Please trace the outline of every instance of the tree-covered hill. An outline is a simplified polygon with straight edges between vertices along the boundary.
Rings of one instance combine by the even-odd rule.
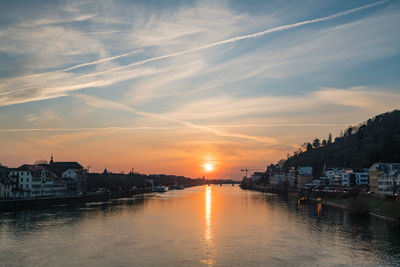
[[[377,116],[359,125],[349,127],[338,137],[333,141],[331,135],[325,140],[314,139],[312,142],[303,144],[304,151],[298,150],[283,163],[285,168],[300,166],[312,166],[314,175],[320,175],[325,164],[327,168],[332,167],[365,168],[369,168],[374,162],[400,162],[400,110],[395,110]]]

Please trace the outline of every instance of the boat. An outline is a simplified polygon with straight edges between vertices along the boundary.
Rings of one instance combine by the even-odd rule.
[[[157,186],[155,189],[156,192],[164,192],[168,191],[169,187],[168,189],[168,186],[164,186],[160,185],[161,186]]]

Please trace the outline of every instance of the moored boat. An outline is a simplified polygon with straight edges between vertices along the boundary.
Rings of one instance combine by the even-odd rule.
[[[155,189],[156,192],[164,192],[168,191],[169,187],[168,189],[168,186],[164,186],[160,185],[161,186],[157,186]]]

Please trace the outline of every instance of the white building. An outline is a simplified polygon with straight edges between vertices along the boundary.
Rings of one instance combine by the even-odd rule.
[[[367,170],[361,171],[346,170],[342,172],[342,175],[341,180],[342,186],[349,186],[347,187],[354,186],[368,186],[369,184],[369,173]]]
[[[62,178],[74,178],[72,179],[77,180],[78,176],[80,172],[79,170],[75,169],[70,169],[66,170],[66,171],[62,173]]]
[[[301,175],[306,175],[304,176],[312,175],[313,168],[311,167],[298,167],[297,170],[298,174]]]
[[[369,169],[365,169],[361,172],[355,172],[356,174],[356,182],[357,186],[368,186],[369,184]]]
[[[9,176],[13,186],[12,191],[12,197],[17,198],[44,197],[49,197],[64,194],[66,189],[65,184],[63,185],[61,180],[56,177],[54,173],[51,172],[42,166],[38,165],[29,165],[25,164],[20,167],[15,169],[11,169]]]
[[[69,169],[63,172],[62,173],[62,178],[67,185],[67,191],[71,193],[71,192],[75,193],[79,192],[83,192],[84,184],[85,177],[87,173],[83,170],[75,169]]]
[[[325,175],[328,179],[330,184],[334,186],[340,186],[342,183],[342,174],[344,171],[344,169],[342,168],[331,168],[327,170],[326,169]]]

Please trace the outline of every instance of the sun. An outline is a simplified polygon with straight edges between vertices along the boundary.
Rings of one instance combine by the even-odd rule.
[[[207,163],[203,164],[203,167],[206,172],[210,172],[214,170],[214,167],[212,163]]]

